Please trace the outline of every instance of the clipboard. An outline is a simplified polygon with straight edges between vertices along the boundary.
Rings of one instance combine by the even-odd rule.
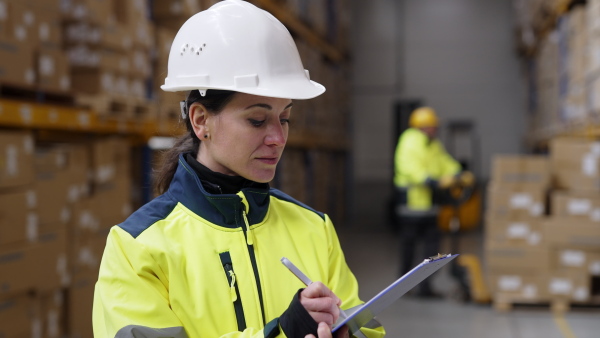
[[[339,318],[333,327],[332,332],[347,324],[349,331],[353,334],[370,321],[377,315],[397,300],[422,281],[444,266],[458,256],[458,254],[439,254],[425,260],[410,271],[398,279],[367,302],[362,305],[346,311],[347,318]]]

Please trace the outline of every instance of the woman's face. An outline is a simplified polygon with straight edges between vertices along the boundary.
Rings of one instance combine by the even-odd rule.
[[[208,114],[206,120],[207,138],[201,137],[201,145],[197,160],[213,171],[229,175],[238,175],[250,180],[263,183],[271,181],[275,174],[276,166],[280,159],[288,137],[289,121],[292,103],[290,99],[271,98],[241,93],[236,93],[233,98],[219,114],[215,115]]]

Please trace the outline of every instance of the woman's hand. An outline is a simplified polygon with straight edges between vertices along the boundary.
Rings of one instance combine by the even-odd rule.
[[[325,323],[330,331],[333,325],[339,317],[341,301],[336,295],[321,282],[313,282],[300,293],[300,302],[302,305],[317,323]],[[319,330],[321,326],[319,325]]]
[[[310,334],[305,336],[305,338],[332,338],[332,335],[331,330],[327,324],[323,322],[320,322],[318,328],[318,337],[313,336],[315,335]],[[349,338],[349,334],[347,329],[344,325],[344,327],[340,328],[340,330],[336,331],[335,337],[338,338]]]

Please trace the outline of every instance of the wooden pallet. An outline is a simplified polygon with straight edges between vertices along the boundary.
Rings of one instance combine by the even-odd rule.
[[[551,312],[558,313],[568,312],[572,309],[583,309],[600,311],[600,300],[594,299],[589,302],[584,303],[578,302],[574,302],[564,299],[560,299],[530,300],[519,297],[513,297],[501,296],[495,295],[493,302],[493,307],[496,311],[503,312],[508,312],[514,309],[538,309],[542,308],[549,309]]]
[[[0,97],[9,99],[32,102],[70,106],[74,106],[74,96],[69,92],[54,92],[40,89],[33,86],[27,86],[9,83],[0,83]]]

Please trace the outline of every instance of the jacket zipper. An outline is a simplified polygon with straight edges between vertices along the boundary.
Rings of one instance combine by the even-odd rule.
[[[238,284],[229,252],[224,252],[219,254],[224,270],[229,285],[230,291],[231,300],[233,304],[236,316],[238,328],[238,331],[242,331],[245,330],[246,326],[245,316],[243,310]]]
[[[247,217],[247,214],[245,208],[246,207],[244,203],[242,203],[242,216],[245,224],[242,227],[244,235],[246,239],[249,255],[251,262],[253,271],[257,285],[258,296],[260,303],[263,325],[266,325],[266,320],[264,308],[264,303],[261,285],[260,279],[257,266],[256,259],[253,247],[254,243],[254,240]]]

